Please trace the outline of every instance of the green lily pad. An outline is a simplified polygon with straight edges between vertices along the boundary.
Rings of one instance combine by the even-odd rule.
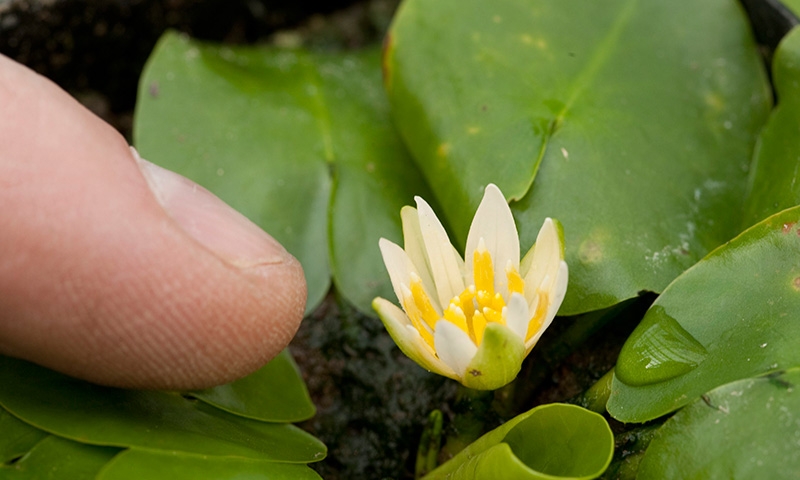
[[[154,450],[169,450],[210,455],[228,455],[293,463],[305,463],[321,460],[326,454],[325,446],[315,438],[292,425],[261,422],[229,414],[198,401],[187,400],[180,395],[164,392],[123,390],[93,385],[46,369],[24,361],[0,356],[0,384],[8,386],[0,390],[0,405],[17,417],[38,428],[63,437],[90,444],[119,447],[139,447]]]
[[[414,193],[429,197],[423,181],[393,128],[380,78],[380,52],[376,49],[357,53],[327,54],[262,47],[228,47],[193,41],[174,33],[167,33],[159,42],[141,78],[134,125],[134,142],[143,158],[185,175],[218,195],[278,239],[302,263],[308,284],[307,312],[319,304],[329,288],[331,274],[339,292],[363,312],[373,315],[370,304],[375,296],[391,296],[392,290],[380,257],[377,240],[382,236],[398,241],[402,238],[399,213],[401,206],[413,203]]]
[[[315,413],[315,408],[296,365],[288,351],[285,350],[266,365],[256,372],[235,382],[205,390],[192,392],[191,395],[211,405],[234,414],[269,422],[298,422],[312,417]]]
[[[18,419],[3,408],[0,408],[0,446],[0,465],[7,463],[20,457],[29,451],[49,434],[26,423]]]
[[[740,380],[715,389],[678,412],[659,429],[642,459],[637,476],[638,480],[677,478],[711,479],[716,478],[739,479],[795,479],[800,468],[800,389],[800,370],[795,369],[788,372],[773,376]]]
[[[655,302],[626,342],[619,356],[607,408],[613,417],[625,422],[642,422],[661,416],[689,403],[717,386],[776,370],[800,366],[800,330],[796,327],[800,318],[800,205],[779,213],[755,225],[727,244],[713,252],[674,281]]]
[[[159,452],[130,449],[118,455],[102,469],[96,480],[179,480],[183,479],[192,480],[201,478],[219,480],[238,480],[242,479],[255,480],[321,480],[320,476],[307,466],[243,458],[192,455],[178,452]]]
[[[660,292],[671,280],[737,232],[748,170],[756,135],[767,117],[771,99],[765,72],[741,8],[735,0],[690,1],[620,0],[597,2],[573,0],[554,2],[455,0],[408,0],[402,4],[391,29],[385,57],[386,85],[398,126],[462,244],[485,184],[495,182],[512,201],[524,248],[531,245],[545,216],[559,218],[564,228],[571,283],[560,313],[568,315],[609,307],[644,290]]]
[[[47,435],[31,449],[28,453],[16,462],[10,465],[0,465],[0,477],[9,480],[93,480],[102,467],[118,453],[121,449],[83,444],[53,435]]]
[[[773,79],[778,97],[778,103],[760,136],[755,153],[744,217],[744,225],[750,225],[781,210],[800,204],[800,131],[798,127],[800,123],[800,28],[795,27],[780,43],[773,58]]]
[[[556,479],[591,479],[600,476],[608,466],[613,455],[614,439],[611,431],[603,416],[574,405],[560,404],[550,404],[540,406],[518,416],[480,438],[446,463],[424,476],[425,480],[447,479],[451,480]]]

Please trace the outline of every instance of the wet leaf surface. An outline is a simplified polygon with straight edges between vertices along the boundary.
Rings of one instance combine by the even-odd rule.
[[[795,479],[800,468],[800,392],[800,370],[794,369],[771,376],[740,380],[715,389],[678,412],[661,427],[650,444],[642,461],[636,478],[640,480],[680,478]]]
[[[610,398],[607,407],[613,417],[624,422],[642,422],[659,417],[693,401],[713,388],[733,381],[776,370],[800,366],[800,329],[796,328],[800,315],[800,205],[772,216],[751,228],[701,261],[674,281],[655,302],[623,347],[618,360]]]

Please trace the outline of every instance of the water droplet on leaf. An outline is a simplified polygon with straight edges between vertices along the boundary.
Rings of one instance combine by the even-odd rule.
[[[664,381],[684,374],[696,368],[705,358],[708,352],[702,345],[659,305],[655,305],[648,312],[643,320],[624,345],[614,373],[621,382],[634,386],[647,385]]]

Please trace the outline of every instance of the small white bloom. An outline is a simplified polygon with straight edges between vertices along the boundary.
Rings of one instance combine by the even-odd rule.
[[[384,298],[375,298],[373,305],[390,334],[404,353],[426,369],[457,380],[467,387],[486,390],[499,388],[513,380],[519,372],[522,362],[552,321],[565,295],[568,273],[560,230],[556,221],[547,218],[540,230],[536,243],[521,261],[518,233],[510,209],[499,189],[491,183],[486,189],[469,231],[464,260],[453,247],[442,225],[431,208],[423,199],[416,197],[417,209],[405,206],[401,211],[405,249],[385,239],[380,240],[381,252],[402,310]]]

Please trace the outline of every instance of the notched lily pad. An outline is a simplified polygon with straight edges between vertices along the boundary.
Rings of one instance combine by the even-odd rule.
[[[796,327],[800,318],[800,206],[781,212],[757,224],[709,255],[674,281],[655,302],[622,348],[615,371],[611,394],[607,407],[612,416],[624,422],[642,422],[659,417],[689,403],[719,385],[768,372],[800,365],[800,330]]]
[[[545,217],[558,218],[564,226],[570,285],[560,314],[570,315],[608,307],[644,291],[660,292],[678,275],[739,231],[740,212],[753,145],[771,107],[769,85],[747,22],[736,0],[629,1],[586,2],[574,0],[554,2],[455,0],[408,0],[401,5],[391,29],[385,61],[387,88],[400,131],[433,189],[454,232],[465,232],[486,183],[496,183],[512,201],[525,250]]]

